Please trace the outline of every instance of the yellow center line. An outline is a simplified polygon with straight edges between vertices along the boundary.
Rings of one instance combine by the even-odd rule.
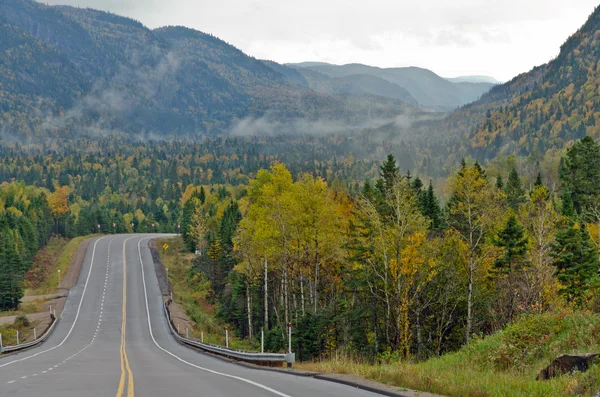
[[[120,349],[121,375],[116,397],[123,397],[124,387],[127,375],[128,380],[127,385],[127,397],[134,397],[134,381],[131,369],[130,367],[126,350],[126,309],[127,293],[126,289],[127,281],[126,270],[127,272],[126,263],[126,242],[133,237],[128,237],[123,243],[123,293],[122,316],[121,344]]]

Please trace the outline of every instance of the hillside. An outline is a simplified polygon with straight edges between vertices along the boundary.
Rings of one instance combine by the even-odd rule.
[[[490,159],[500,154],[516,154],[524,156],[537,152],[542,153],[556,149],[561,150],[570,145],[573,141],[586,135],[596,137],[600,136],[600,125],[598,121],[600,114],[600,71],[598,67],[600,56],[600,8],[596,8],[583,27],[562,45],[558,56],[550,62],[521,75],[506,84],[495,87],[478,101],[463,108],[448,117],[445,124],[448,128],[466,136],[466,149],[469,154],[480,159]]]
[[[329,94],[367,94],[400,100],[415,106],[419,105],[417,101],[406,89],[399,86],[384,79],[368,74],[358,74],[332,78],[324,74],[309,68],[298,68],[296,69],[288,67],[287,69],[299,74],[309,88],[318,92]],[[290,73],[285,73],[288,78],[292,79],[296,76]]]
[[[323,63],[309,63],[289,64],[299,70],[309,69],[334,79],[364,80],[365,75],[376,77],[379,81],[383,80],[394,86],[405,90],[422,106],[446,111],[451,110],[475,100],[488,91],[494,84],[487,82],[452,82],[441,77],[429,70],[415,67],[395,68],[380,68],[359,64],[335,65]],[[389,95],[389,85],[382,90],[380,81],[377,85],[371,85],[371,89],[383,96]]]
[[[101,11],[63,6],[48,6],[28,0],[7,0],[0,5],[0,17],[3,35],[0,65],[3,70],[0,91],[0,118],[4,133],[32,136],[52,135],[101,134],[107,131],[146,132],[165,134],[228,132],[237,120],[265,118],[284,124],[296,120],[325,120],[352,126],[363,120],[391,119],[411,109],[401,96],[389,98],[375,96],[366,90],[339,90],[335,92],[316,92],[300,81],[292,81],[282,73],[286,69],[283,65],[267,64],[248,56],[236,48],[211,35],[181,27],[169,27],[151,30],[136,21]]]

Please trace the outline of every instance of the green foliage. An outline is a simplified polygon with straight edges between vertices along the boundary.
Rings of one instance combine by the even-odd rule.
[[[16,317],[14,321],[14,326],[17,328],[22,329],[26,327],[29,327],[30,323],[30,322],[26,315],[20,315]]]
[[[589,234],[584,225],[580,227],[572,226],[567,229],[559,230],[556,235],[556,242],[553,247],[553,251],[554,265],[557,270],[557,277],[563,285],[562,292],[566,295],[569,300],[581,305],[588,294],[596,289],[599,281],[598,276],[600,269],[600,261],[598,258],[598,250],[591,240]]]
[[[508,204],[514,211],[518,210],[518,207],[525,202],[525,191],[522,186],[522,183],[518,174],[517,170],[513,168],[510,173],[507,182],[506,186],[504,187],[507,198]]]
[[[567,152],[560,174],[562,185],[562,197],[568,196],[574,207],[575,211],[579,214],[596,206],[600,195],[600,148],[591,137],[588,136],[576,142]]]
[[[494,268],[497,273],[506,275],[516,270],[520,270],[527,265],[526,256],[528,241],[523,227],[518,222],[515,214],[511,213],[503,229],[499,232],[494,244],[502,249],[503,253],[494,263]]]

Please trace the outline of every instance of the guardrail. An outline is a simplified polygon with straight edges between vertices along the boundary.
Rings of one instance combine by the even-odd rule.
[[[266,353],[248,352],[230,349],[215,345],[200,342],[187,338],[183,337],[174,329],[170,319],[170,315],[167,306],[166,302],[163,302],[164,312],[172,334],[178,342],[184,344],[195,347],[208,352],[242,361],[261,364],[287,363],[288,366],[295,362],[295,353],[289,353],[285,354],[279,353]]]
[[[44,333],[38,338],[30,342],[9,346],[0,346],[0,353],[7,353],[29,348],[37,345],[45,341],[52,332],[54,327],[57,322],[56,318],[52,315],[52,323]]]

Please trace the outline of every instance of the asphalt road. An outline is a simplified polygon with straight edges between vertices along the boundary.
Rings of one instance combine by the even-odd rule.
[[[368,397],[376,394],[321,380],[244,367],[203,354],[178,344],[169,332],[162,306],[162,299],[151,255],[147,245],[152,235],[119,235],[98,238],[89,245],[77,284],[70,293],[60,320],[52,336],[42,345],[30,350],[0,358],[0,396],[61,396],[167,396],[246,397],[273,396],[288,397],[313,396],[336,397]]]

